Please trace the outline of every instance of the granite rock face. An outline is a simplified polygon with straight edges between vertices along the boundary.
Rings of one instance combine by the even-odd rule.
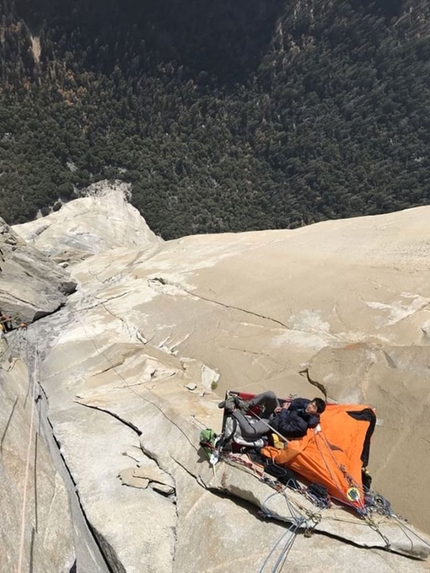
[[[333,400],[371,403],[379,416],[369,463],[375,488],[390,499],[395,510],[429,533],[427,470],[429,421],[424,415],[429,396],[427,365],[430,288],[429,253],[430,208],[421,208],[388,215],[328,222],[296,230],[188,237],[164,243],[152,237],[136,246],[132,240],[109,248],[104,228],[91,230],[107,241],[92,257],[63,242],[61,254],[79,288],[60,311],[33,324],[23,335],[38,341],[41,383],[50,406],[47,415],[96,540],[112,571],[142,572],[259,571],[266,561],[273,568],[290,535],[280,521],[260,521],[257,510],[269,503],[270,513],[281,520],[288,518],[272,490],[247,473],[222,463],[211,469],[198,446],[199,431],[206,426],[219,430],[222,416],[216,405],[226,388],[254,392],[273,388],[281,397],[324,395]],[[357,561],[362,571],[428,571],[428,563],[385,551],[384,534],[393,540],[393,552],[424,558],[428,552],[428,536],[412,528],[379,524],[382,535],[342,510],[322,516],[311,539],[298,536],[288,555],[289,571],[356,571]],[[98,198],[105,213],[113,211],[110,194]],[[63,241],[59,226],[49,241]],[[409,473],[401,468],[407,458]],[[75,211],[75,225],[81,215]]]
[[[22,320],[26,323],[55,311],[65,303],[67,295],[75,290],[76,284],[70,277],[69,273],[60,267],[17,235],[4,221],[0,218],[0,309],[13,318],[12,322],[16,327]]]
[[[137,210],[128,203],[129,185],[121,182],[111,183],[104,181],[91,185],[86,191],[86,196],[64,204],[60,210],[49,215],[24,224],[14,226],[15,231],[29,243],[54,260],[65,265],[81,260],[89,256],[117,247],[128,247],[156,245],[163,242],[149,228]]]
[[[0,365],[0,433],[1,437],[0,476],[1,481],[0,496],[1,517],[0,528],[0,571],[18,571],[18,564],[21,564],[21,571],[31,571],[41,573],[69,573],[76,559],[76,554],[73,539],[73,524],[70,510],[68,493],[61,477],[57,472],[45,443],[39,432],[39,417],[36,406],[31,395],[32,387],[29,383],[28,371],[23,361],[9,354],[4,339],[0,344],[2,358]]]
[[[44,388],[50,398],[50,419],[69,469],[74,477],[87,518],[96,532],[111,549],[107,554],[115,570],[168,572],[224,570],[234,572],[239,564],[247,571],[258,571],[282,535],[286,541],[295,539],[281,523],[292,519],[291,506],[315,532],[329,535],[324,541],[318,540],[321,559],[326,552],[333,552],[323,566],[353,571],[354,555],[359,556],[358,545],[364,547],[361,563],[380,572],[393,570],[426,571],[426,564],[401,556],[408,555],[423,559],[428,556],[430,539],[413,528],[380,518],[374,530],[361,519],[339,508],[321,512],[301,496],[288,492],[288,499],[241,468],[220,463],[212,470],[198,445],[199,433],[203,427],[218,427],[220,420],[218,399],[206,390],[197,373],[202,371],[200,363],[192,364],[136,338],[132,343],[119,322],[112,323],[105,308],[91,309],[91,327],[70,323],[56,339],[43,365]],[[53,332],[51,318],[36,323],[37,337],[49,340]],[[160,492],[141,483],[145,479],[166,483],[171,489]],[[288,562],[299,571],[304,571],[304,563],[299,553]],[[275,519],[262,522],[254,506],[264,508]],[[340,549],[345,562],[336,562],[335,546],[343,542],[350,543]],[[392,553],[380,550],[388,548],[384,539],[389,539]],[[191,380],[197,385],[193,392],[187,389]],[[246,504],[242,507],[233,501],[240,497]],[[299,536],[296,543],[304,549],[304,539]],[[273,566],[279,553],[269,559]],[[232,499],[223,498],[227,491]]]
[[[309,397],[324,392],[333,400],[369,401],[376,409],[380,422],[374,439],[370,467],[382,492],[387,486],[394,503],[399,502],[404,515],[430,531],[429,515],[422,509],[430,502],[421,472],[423,460],[429,459],[428,441],[420,438],[408,443],[408,468],[398,441],[418,423],[419,435],[429,436],[429,421],[414,407],[403,408],[392,381],[395,375],[406,399],[420,400],[424,408],[429,398],[428,374],[424,364],[429,345],[427,333],[430,316],[430,271],[427,263],[430,252],[428,234],[430,210],[424,207],[388,215],[327,222],[296,230],[188,237],[165,243],[156,253],[137,248],[119,252],[109,251],[73,267],[73,275],[80,285],[82,296],[76,308],[102,304],[120,323],[124,332],[148,341],[150,345],[188,360],[195,360],[220,375],[217,388],[221,396],[226,387],[257,392],[270,388],[283,397],[293,393]],[[345,377],[336,360],[328,362],[323,379],[314,371],[322,351],[345,357]],[[400,474],[414,476],[413,494],[403,480],[391,480],[395,466]],[[360,347],[367,348],[360,362],[350,350]],[[393,449],[381,455],[386,445],[385,436],[390,431]],[[310,381],[301,373],[310,367]],[[374,355],[379,357],[381,368],[374,365]]]

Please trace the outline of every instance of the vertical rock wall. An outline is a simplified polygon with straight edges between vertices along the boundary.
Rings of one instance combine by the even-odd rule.
[[[56,470],[44,440],[40,433],[40,420],[38,407],[33,398],[33,384],[23,359],[11,356],[7,342],[4,338],[0,343],[0,433],[1,437],[0,452],[0,505],[1,509],[0,532],[0,572],[17,571],[21,562],[22,570],[37,573],[69,573],[76,559],[73,538],[73,526],[70,513],[68,493],[62,478]]]

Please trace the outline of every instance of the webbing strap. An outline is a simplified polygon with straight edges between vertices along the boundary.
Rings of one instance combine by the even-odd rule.
[[[232,416],[231,417],[233,424],[233,428],[231,432],[228,436],[223,435],[219,441],[217,445],[221,448],[223,448],[234,436],[236,432],[238,423],[236,419]]]

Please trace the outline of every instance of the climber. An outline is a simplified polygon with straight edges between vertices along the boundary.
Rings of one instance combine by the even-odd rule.
[[[12,329],[11,317],[6,314],[1,310],[0,311],[0,332],[4,334],[5,333],[11,331]]]
[[[322,398],[315,398],[311,400],[303,398],[296,398],[281,405],[274,392],[268,391],[255,396],[249,401],[244,401],[236,397],[227,400],[219,404],[219,408],[225,408],[238,422],[242,436],[246,439],[256,439],[274,430],[282,437],[287,439],[304,437],[308,428],[314,428],[319,424],[320,414],[324,412],[326,405]],[[263,408],[262,418],[253,419],[244,415],[249,411],[252,415],[252,409],[256,406]]]

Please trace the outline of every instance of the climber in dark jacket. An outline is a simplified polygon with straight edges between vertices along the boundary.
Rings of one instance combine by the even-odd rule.
[[[321,413],[325,411],[326,404],[320,397],[312,400],[301,398],[296,398],[291,401],[280,404],[274,392],[269,391],[258,395],[248,402],[239,401],[233,410],[232,414],[239,424],[242,436],[246,439],[255,440],[274,430],[282,437],[289,439],[303,437],[306,433],[308,428],[315,428],[319,423]],[[262,417],[258,419],[247,418],[244,413],[254,406],[260,406],[263,410]]]
[[[289,403],[285,402],[283,406],[276,410],[270,425],[280,434],[287,438],[296,438],[303,437],[306,433],[308,428],[314,428],[319,424],[320,418],[319,414],[325,410],[325,402],[319,398],[315,398],[312,400],[301,398],[295,398]]]

